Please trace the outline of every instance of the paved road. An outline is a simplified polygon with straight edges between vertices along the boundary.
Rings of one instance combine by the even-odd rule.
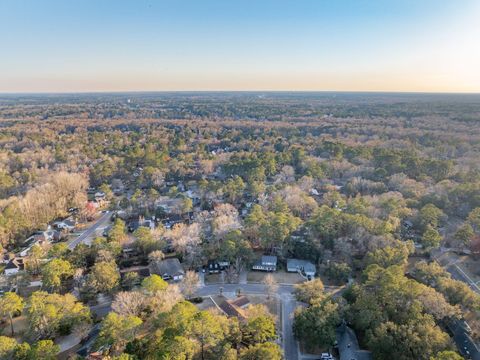
[[[298,360],[298,346],[293,334],[293,321],[294,311],[296,307],[296,302],[292,294],[293,289],[293,285],[278,284],[277,297],[281,301],[282,321],[282,344],[285,355],[285,359],[290,360]],[[211,285],[206,285],[197,290],[197,295],[202,296],[206,296],[218,294],[222,291],[224,293],[236,293],[237,289],[240,289],[242,294],[266,294],[266,286],[262,284],[213,284]]]
[[[452,331],[454,340],[460,353],[466,358],[470,358],[474,360],[480,360],[480,349],[465,329],[461,324],[460,320],[454,320],[448,324],[449,329]]]
[[[286,360],[301,360],[302,357],[299,351],[298,343],[294,337],[293,328],[294,312],[298,304],[292,293],[294,286],[287,284],[279,284],[277,292],[277,298],[281,301],[282,321],[282,345]],[[265,285],[261,284],[213,284],[206,285],[198,289],[196,293],[197,296],[209,296],[219,294],[221,292],[235,294],[239,288],[242,294],[260,294],[264,295],[266,292]],[[105,301],[104,303],[90,307],[91,311],[100,319],[106,316],[111,310],[111,301]],[[338,296],[341,292],[338,287],[326,287],[326,290],[332,292],[334,296]]]
[[[457,254],[455,249],[447,248],[442,247],[434,253],[433,257],[436,262],[447,270],[451,274],[453,279],[458,280],[464,282],[469,285],[472,290],[480,294],[480,288],[477,283],[473,280],[471,275],[466,269],[462,267],[463,256],[460,256]]]
[[[298,360],[299,356],[299,352],[298,343],[295,338],[293,332],[293,328],[294,312],[297,306],[297,303],[295,299],[292,295],[282,295],[282,332],[283,334],[282,341],[285,359],[292,360]]]
[[[459,265],[455,264],[453,264],[447,268],[447,271],[451,274],[453,279],[457,280],[462,281],[468,284],[472,290],[480,294],[480,288]]]
[[[78,237],[68,244],[68,249],[73,250],[78,244],[83,243],[87,243],[92,240],[93,235],[95,235],[96,230],[102,226],[102,225],[106,225],[109,221],[110,220],[111,212],[110,211],[106,211],[94,224],[87,229],[80,235]]]
[[[294,288],[294,285],[279,284],[277,292],[277,298],[281,301],[282,321],[282,344],[286,360],[299,360],[299,350],[298,343],[294,337],[293,328],[294,312],[297,306],[297,303],[292,293]],[[206,285],[197,290],[197,296],[206,296],[220,294],[220,290],[224,293],[236,293],[237,289],[240,289],[242,294],[266,294],[265,284],[213,284],[211,285]],[[334,296],[338,296],[341,292],[341,288],[335,287],[326,287],[327,291],[333,292]]]
[[[106,316],[107,316],[110,311],[112,310],[111,305],[112,305],[112,301],[109,301],[104,303],[96,305],[90,307],[91,312],[99,319],[101,319]]]
[[[235,293],[237,289],[241,289],[241,292],[245,294],[265,294],[265,285],[261,284],[210,284],[212,285],[207,285],[197,290],[197,296],[207,296],[211,295],[220,294],[220,288],[224,292]],[[280,295],[290,294],[293,290],[293,285],[279,285],[277,294]]]

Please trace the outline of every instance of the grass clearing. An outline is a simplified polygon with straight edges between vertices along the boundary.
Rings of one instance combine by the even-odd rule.
[[[297,284],[302,283],[306,280],[297,273],[288,273],[284,271],[271,272],[251,271],[247,274],[247,281],[250,283],[262,283],[266,275],[271,274],[279,284]]]

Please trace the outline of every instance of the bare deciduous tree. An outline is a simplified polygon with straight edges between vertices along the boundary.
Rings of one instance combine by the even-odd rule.
[[[264,279],[263,282],[264,283],[267,296],[268,300],[269,299],[276,294],[276,293],[278,289],[278,284],[273,275],[271,274],[267,274]]]
[[[160,262],[161,261],[165,258],[165,254],[160,250],[157,250],[150,252],[148,256],[148,259],[150,263]]]
[[[116,295],[114,300],[112,304],[112,310],[121,315],[126,316],[138,316],[143,310],[145,306],[145,296],[139,292],[135,291],[129,292],[120,292]]]
[[[197,289],[198,289],[200,285],[200,281],[199,277],[197,273],[193,271],[187,271],[184,278],[180,284],[180,288],[184,296],[188,299],[192,297]]]
[[[233,205],[229,204],[221,204],[215,208],[213,222],[212,220],[213,233],[215,237],[220,238],[230,231],[240,229],[241,225],[239,215],[237,209]]]
[[[183,297],[179,286],[175,285],[170,285],[163,291],[157,291],[151,296],[147,299],[150,308],[154,313],[158,314],[158,313],[170,311],[175,304],[183,299]]]
[[[180,224],[176,224],[171,230],[166,233],[166,237],[171,239],[173,246],[177,252],[184,254],[188,251],[193,250],[200,242],[200,229],[199,224],[195,223],[188,225],[182,223]]]

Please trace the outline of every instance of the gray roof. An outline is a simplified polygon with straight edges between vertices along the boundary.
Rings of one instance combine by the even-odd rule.
[[[277,262],[277,256],[273,256],[263,255],[261,259],[261,261],[263,264],[268,263],[272,263],[276,264]]]
[[[308,272],[310,271],[315,272],[316,270],[316,269],[315,265],[310,262],[307,261],[304,265],[304,271]]]
[[[347,326],[344,323],[337,328],[336,335],[340,357],[340,360],[371,360],[372,356],[371,352],[366,350],[361,350],[354,330]]]
[[[292,258],[293,259],[287,259],[287,270],[291,268],[302,270],[306,272],[316,272],[316,268],[314,264],[307,260],[300,259],[296,259]]]
[[[292,259],[287,259],[287,267],[296,268],[300,266],[303,260],[302,260],[291,258]]]
[[[22,270],[24,267],[24,263],[22,258],[13,258],[15,259],[11,259],[5,267],[4,269],[6,270],[9,269],[18,269]]]
[[[181,265],[179,260],[176,258],[171,258],[160,261],[152,263],[151,266],[151,272],[155,274],[163,276],[166,275],[172,276],[179,275],[184,275],[184,271]]]

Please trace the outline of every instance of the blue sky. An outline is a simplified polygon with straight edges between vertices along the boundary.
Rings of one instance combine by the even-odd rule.
[[[147,90],[328,90],[480,92],[480,51],[477,46],[480,35],[480,8],[478,0],[301,0],[294,1],[270,0],[193,0],[189,1],[103,0],[40,1],[0,0],[0,92],[55,92]]]

